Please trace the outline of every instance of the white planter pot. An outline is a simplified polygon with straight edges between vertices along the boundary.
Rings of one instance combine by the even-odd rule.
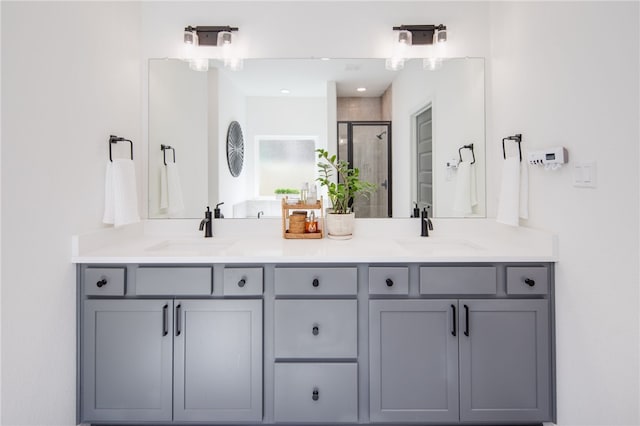
[[[328,238],[343,239],[348,239],[352,238],[355,222],[355,213],[343,214],[328,213],[326,216],[326,230]]]

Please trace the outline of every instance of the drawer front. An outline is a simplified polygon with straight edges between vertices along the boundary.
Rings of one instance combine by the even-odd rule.
[[[263,294],[263,268],[224,268],[223,291],[225,296],[258,296]]]
[[[354,266],[348,268],[276,268],[275,273],[275,295],[282,295],[327,296],[344,295],[357,295],[357,270]]]
[[[275,358],[357,358],[357,300],[275,300]]]
[[[144,268],[139,268],[136,273],[136,295],[156,295],[169,296],[176,295],[180,296],[201,295],[210,295],[212,292],[212,267],[146,267]]]
[[[458,294],[481,295],[493,295],[497,293],[497,283],[496,268],[492,266],[480,267],[472,267],[463,266],[459,267],[420,267],[420,293],[425,295],[440,294]]]
[[[340,423],[357,422],[358,418],[357,401],[357,367],[356,363],[309,364],[275,363],[275,373],[274,416],[276,422],[307,422]]]
[[[542,295],[547,294],[549,289],[548,274],[548,268],[544,267],[507,267],[507,294],[514,295],[525,295],[529,294],[534,295]]]
[[[86,268],[84,274],[84,280],[83,282],[85,294],[89,296],[123,296],[125,293],[125,268]]]
[[[408,295],[409,288],[408,283],[408,267],[369,267],[369,293],[377,295]]]

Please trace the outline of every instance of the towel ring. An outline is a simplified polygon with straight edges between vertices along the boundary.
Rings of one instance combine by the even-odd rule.
[[[173,163],[177,162],[176,161],[175,149],[172,147],[168,145],[161,144],[161,149],[163,152],[163,161],[165,166],[167,165],[166,156],[166,151],[168,150],[172,150],[173,158]]]
[[[521,148],[522,134],[514,134],[516,135],[506,137],[502,139],[503,157],[505,160],[506,158],[505,144],[505,140],[515,141],[518,145],[519,153],[519,159],[521,163],[522,161],[522,153]]]
[[[470,149],[473,157],[473,161],[469,164],[473,164],[476,162],[474,150],[474,145],[473,143],[471,144],[465,145],[459,148],[459,158],[461,163],[463,161],[461,152],[463,148],[464,149]]]
[[[112,155],[112,144],[115,144],[119,142],[129,142],[130,144],[130,156],[132,161],[133,159],[133,142],[130,140],[120,137],[114,135],[110,135],[108,143],[109,143],[109,159],[112,163],[113,162]]]

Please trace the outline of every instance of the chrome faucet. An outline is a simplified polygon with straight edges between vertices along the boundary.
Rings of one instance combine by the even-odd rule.
[[[264,216],[264,212],[263,211],[259,211],[257,214],[257,218],[260,219],[263,214]]]
[[[433,230],[433,224],[431,220],[428,216],[427,209],[423,208],[421,215],[421,236],[424,237],[428,237],[429,235],[429,230]]]
[[[205,213],[205,218],[200,222],[199,229],[200,231],[204,230],[205,232],[204,238],[209,238],[213,236],[212,231],[212,221],[211,212],[209,206],[207,206],[207,209]]]

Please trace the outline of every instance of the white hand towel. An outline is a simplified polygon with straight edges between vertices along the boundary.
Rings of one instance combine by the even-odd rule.
[[[471,187],[470,191],[471,199],[471,207],[474,207],[478,205],[477,192],[477,185],[476,166],[473,164],[470,165],[471,177],[471,181],[470,185]]]
[[[471,163],[463,161],[458,164],[454,197],[454,203],[453,208],[454,212],[464,215],[468,215],[472,213],[472,178]]]
[[[115,159],[112,163],[110,160],[107,164],[105,180],[105,210],[103,222],[108,224],[112,224],[116,227],[141,221],[138,211],[138,200],[136,186],[135,170],[133,161],[126,159]]]
[[[169,217],[175,217],[180,215],[184,210],[184,205],[182,192],[179,174],[177,165],[174,163],[168,163],[166,167],[167,180],[168,212]]]
[[[168,198],[167,170],[167,166],[160,166],[160,182],[159,186],[160,192],[160,202],[159,206],[161,210],[167,209],[169,205]]]
[[[500,191],[500,195],[496,220],[498,222],[513,226],[519,226],[519,218],[528,218],[528,172],[526,164],[522,165],[518,157],[510,157],[504,160],[503,165],[502,178]]]

